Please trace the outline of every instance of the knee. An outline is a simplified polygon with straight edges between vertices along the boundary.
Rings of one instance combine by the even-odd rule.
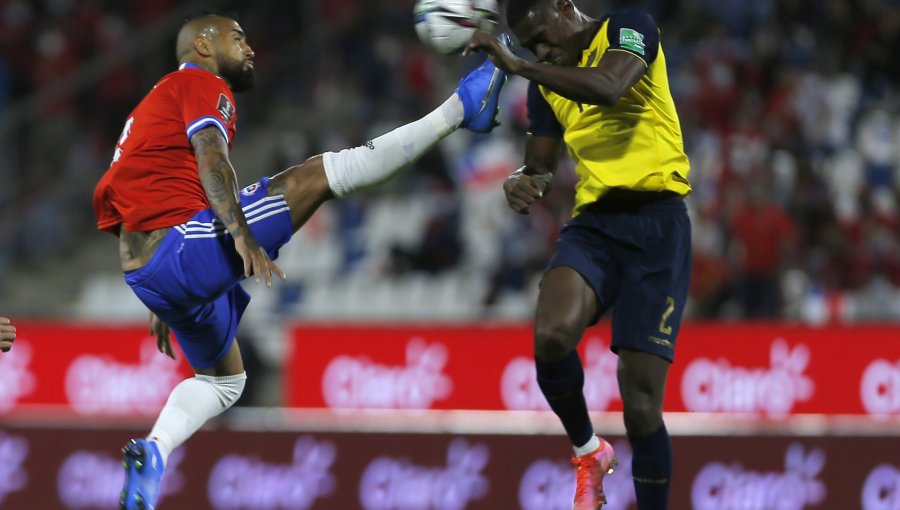
[[[247,377],[246,372],[234,375],[218,377],[202,375],[195,376],[196,378],[204,381],[210,384],[214,393],[218,399],[223,411],[229,408],[236,403],[242,394],[246,384]]]
[[[662,423],[662,410],[657,399],[649,392],[638,391],[628,392],[622,391],[623,414],[626,430],[629,436],[640,437],[645,436],[650,434],[657,430]]]
[[[289,200],[296,195],[306,197],[326,199],[331,197],[331,192],[324,169],[323,156],[319,155],[308,159],[300,165],[291,166],[270,180],[270,188],[275,190],[287,196]]]
[[[228,399],[225,405],[229,408],[237,402],[243,393],[246,386],[247,377],[245,371],[233,382],[227,385],[226,391]]]
[[[577,345],[581,333],[580,329],[561,322],[555,322],[547,323],[537,322],[535,326],[534,340],[535,346],[535,357],[540,360],[546,362],[553,362],[561,360],[571,352]]]

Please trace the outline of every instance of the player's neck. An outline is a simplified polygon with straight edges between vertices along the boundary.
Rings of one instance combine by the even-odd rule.
[[[576,35],[576,39],[582,51],[588,49],[596,36],[602,25],[602,21],[591,18],[583,14],[579,13],[582,17],[581,22],[581,26]]]
[[[192,58],[188,58],[183,60],[179,63],[179,69],[186,67],[191,67],[200,68],[214,74],[218,75],[218,74],[211,64],[211,63],[200,60],[190,59]]]

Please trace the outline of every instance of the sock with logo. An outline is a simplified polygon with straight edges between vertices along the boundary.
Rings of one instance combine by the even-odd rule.
[[[580,358],[577,351],[573,351],[561,360],[554,362],[546,362],[536,359],[537,381],[540,388],[551,408],[560,419],[574,447],[585,447],[595,437],[583,393],[584,373]]]
[[[336,152],[327,152],[323,154],[324,171],[331,190],[336,197],[341,197],[362,189],[376,185],[390,178],[421,156],[435,144],[458,128],[464,117],[463,103],[457,95],[453,94],[439,107],[421,119],[405,125],[372,140],[361,146]]]
[[[647,436],[637,438],[628,436],[633,451],[632,464],[632,473],[636,495],[638,510],[665,510],[668,506],[668,499],[672,470],[672,451],[670,439],[666,428],[663,424],[657,431]]]
[[[155,441],[165,464],[170,453],[198,430],[205,422],[226,410],[240,397],[246,382],[246,372],[235,375],[218,377],[199,375],[181,382],[172,391],[147,439]]]

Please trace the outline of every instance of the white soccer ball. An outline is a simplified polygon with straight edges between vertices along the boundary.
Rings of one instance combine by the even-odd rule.
[[[497,0],[417,0],[414,9],[415,29],[421,41],[441,54],[460,54],[474,31],[478,29],[494,33],[499,19]]]

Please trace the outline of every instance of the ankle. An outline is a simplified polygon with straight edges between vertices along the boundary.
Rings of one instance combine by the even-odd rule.
[[[577,446],[578,445],[572,446],[576,456],[583,456],[592,453],[597,450],[600,446],[600,441],[599,437],[594,433],[585,445]]]

